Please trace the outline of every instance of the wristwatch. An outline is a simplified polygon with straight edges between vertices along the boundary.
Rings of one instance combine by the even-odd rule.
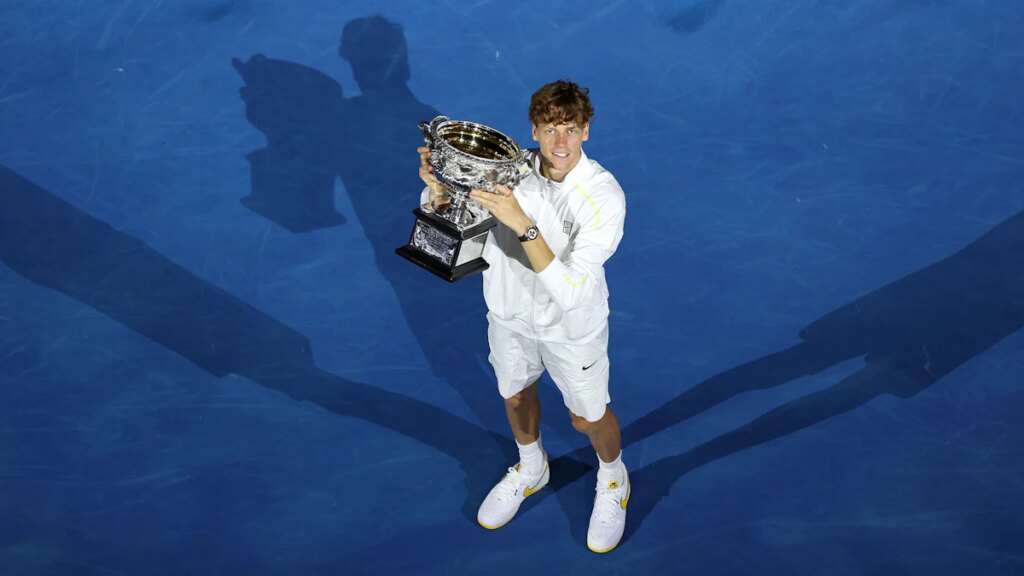
[[[519,242],[525,242],[533,240],[537,238],[539,234],[539,229],[534,225],[529,225],[522,236],[518,236]]]

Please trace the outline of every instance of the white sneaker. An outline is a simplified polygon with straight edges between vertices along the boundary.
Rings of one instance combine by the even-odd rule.
[[[543,471],[538,479],[528,478],[520,472],[520,464],[509,468],[507,473],[491,490],[481,505],[478,511],[478,523],[485,528],[493,530],[502,527],[512,519],[525,499],[541,489],[548,483],[550,474],[546,454]]]
[[[605,485],[599,480],[596,490],[593,510],[589,526],[587,541],[589,550],[598,553],[607,553],[617,546],[624,532],[626,513],[631,488],[627,471],[623,470],[624,479],[622,483],[615,481],[609,482]]]

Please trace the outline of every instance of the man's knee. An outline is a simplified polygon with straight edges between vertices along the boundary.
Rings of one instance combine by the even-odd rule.
[[[515,394],[510,397],[503,399],[507,407],[514,410],[520,407],[523,401],[523,391]]]
[[[570,411],[569,412],[573,427],[579,432],[588,436],[593,430],[596,423],[589,421],[582,417],[577,415]]]
[[[525,402],[532,401],[536,396],[536,382],[510,397],[504,399],[506,406],[514,410],[520,407]]]
[[[574,428],[579,432],[589,436],[595,433],[601,433],[606,430],[614,421],[613,415],[610,413],[610,409],[606,409],[597,419],[592,421],[580,416],[569,410],[569,414]]]

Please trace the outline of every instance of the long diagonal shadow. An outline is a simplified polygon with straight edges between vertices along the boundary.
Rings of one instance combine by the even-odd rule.
[[[866,366],[835,385],[776,408],[744,426],[676,456],[664,458],[630,474],[634,486],[627,537],[640,526],[655,504],[666,495],[680,477],[701,465],[784,436],[859,407],[885,393],[909,399],[1024,326],[1024,210],[1000,223],[974,242],[949,257],[887,285],[816,320],[799,333],[804,342],[728,370],[696,385],[623,429],[623,446],[639,442],[743,393],[783,385],[799,377],[814,374],[846,360],[864,355]],[[557,490],[566,510],[575,512],[591,496],[589,487],[579,482],[569,490]],[[552,461],[552,469],[587,456],[587,447]],[[570,514],[574,535],[585,533],[586,518],[579,514]],[[580,477],[566,476],[553,485],[563,489]]]
[[[66,294],[185,357],[218,378],[233,372],[298,400],[311,402],[339,414],[364,419],[418,440],[456,459],[465,471],[468,496],[462,510],[471,519],[476,510],[469,500],[490,487],[493,471],[515,456],[498,450],[512,443],[428,403],[329,374],[315,366],[307,338],[168,260],[137,239],[117,231],[7,169],[0,166],[0,257],[8,267],[34,282]],[[800,332],[804,343],[731,369],[701,383],[623,429],[626,446],[661,432],[742,392],[781,385],[853,357],[866,356],[866,367],[835,385],[775,409],[748,424],[682,454],[658,461],[634,472],[629,531],[633,532],[682,475],[704,464],[797,431],[856,408],[885,393],[909,398],[1024,326],[1024,211],[1011,217],[956,254],[867,295],[819,319]],[[590,490],[582,482],[564,491],[590,468],[579,463],[589,457],[589,446],[552,461],[552,482],[578,536],[584,533]]]
[[[184,357],[218,378],[233,372],[297,400],[311,402],[337,414],[363,419],[417,440],[457,460],[466,474],[467,497],[462,510],[468,518],[475,519],[475,499],[492,484],[494,471],[514,456],[500,451],[511,444],[508,439],[423,401],[330,374],[315,365],[308,338],[167,259],[138,239],[118,231],[8,169],[0,165],[0,258],[8,267],[34,283],[51,288],[101,312],[134,331]]]

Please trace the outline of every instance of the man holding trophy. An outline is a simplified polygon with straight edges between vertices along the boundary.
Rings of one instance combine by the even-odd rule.
[[[481,235],[485,301],[488,308],[490,359],[521,458],[493,488],[479,508],[478,522],[487,529],[497,529],[512,519],[525,499],[545,486],[549,479],[548,458],[540,439],[540,407],[536,387],[545,369],[559,388],[575,429],[588,436],[599,458],[595,501],[588,532],[588,547],[599,554],[616,548],[623,534],[631,484],[621,457],[620,426],[609,406],[608,293],[603,264],[614,253],[622,237],[625,208],[624,192],[611,174],[584,154],[581,144],[588,140],[593,111],[587,89],[563,79],[544,86],[532,95],[529,113],[533,137],[540,149],[520,152],[513,142],[508,150],[522,160],[517,175],[504,184],[491,181],[460,196],[453,191],[452,180],[433,146],[420,147],[420,178],[428,185],[423,196],[423,216],[432,218],[456,202],[485,209],[498,223]],[[465,149],[463,136],[451,140],[452,144]],[[404,249],[422,255],[420,249]]]

